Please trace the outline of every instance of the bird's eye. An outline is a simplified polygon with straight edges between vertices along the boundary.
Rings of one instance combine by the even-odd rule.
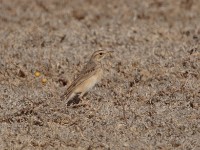
[[[103,53],[100,53],[101,56]]]

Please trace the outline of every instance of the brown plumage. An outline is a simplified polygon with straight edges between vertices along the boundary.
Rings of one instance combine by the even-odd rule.
[[[79,98],[82,99],[82,96],[87,92],[101,79],[103,72],[102,66],[101,64],[101,60],[106,56],[112,52],[112,51],[99,50],[99,51],[94,52],[90,59],[86,65],[82,70],[78,76],[71,84],[67,89],[67,91],[61,97],[62,99],[66,97],[67,100],[69,100],[71,99],[78,94],[79,94]]]

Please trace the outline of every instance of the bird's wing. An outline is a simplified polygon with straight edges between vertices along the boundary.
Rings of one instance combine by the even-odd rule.
[[[71,84],[67,89],[67,90],[62,97],[69,97],[71,93],[72,93],[74,88],[78,86],[86,80],[96,73],[98,67],[99,67],[96,63],[92,62],[89,62],[82,70],[78,76]]]

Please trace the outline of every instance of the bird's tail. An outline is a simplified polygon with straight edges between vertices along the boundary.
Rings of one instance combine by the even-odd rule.
[[[61,95],[60,99],[61,97],[61,100],[67,99],[67,101],[72,93],[67,91],[68,92],[66,92],[62,95]]]

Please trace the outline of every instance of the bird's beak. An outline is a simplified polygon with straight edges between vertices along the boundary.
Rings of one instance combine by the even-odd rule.
[[[114,53],[114,51],[108,51],[107,55],[108,54],[109,56],[113,55],[111,54]]]

